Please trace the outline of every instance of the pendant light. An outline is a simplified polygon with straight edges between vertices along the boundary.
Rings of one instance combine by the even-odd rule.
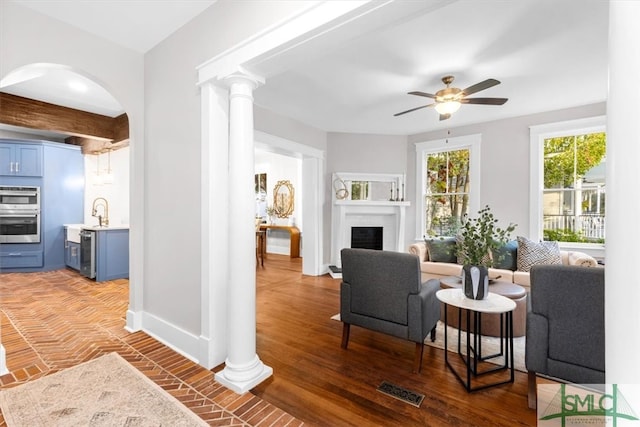
[[[100,153],[96,153],[96,171],[93,179],[94,185],[98,186],[103,185],[103,178],[101,174],[100,173]]]
[[[114,176],[111,169],[110,163],[111,157],[111,153],[112,149],[108,149],[107,153],[108,157],[108,165],[106,171],[106,172],[103,176],[103,183],[106,184],[113,184],[114,180]]]

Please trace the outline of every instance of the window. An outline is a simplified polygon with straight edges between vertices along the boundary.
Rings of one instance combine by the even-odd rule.
[[[477,211],[479,187],[479,153],[480,135],[469,136],[421,143],[416,144],[417,156],[417,176],[420,181],[417,186],[418,192],[417,196],[419,213],[417,230],[418,236],[448,236],[455,235],[464,215],[472,211]]]
[[[535,127],[531,127],[532,171],[532,196],[532,219],[531,236],[548,240],[555,240],[573,246],[605,243],[605,220],[606,184],[605,180],[606,160],[606,136],[603,116],[596,118]]]

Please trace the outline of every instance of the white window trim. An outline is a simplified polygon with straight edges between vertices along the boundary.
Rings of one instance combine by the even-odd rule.
[[[480,170],[481,134],[473,134],[464,136],[421,142],[415,144],[416,148],[416,241],[421,241],[426,232],[424,229],[425,219],[425,208],[424,195],[426,191],[425,182],[426,165],[424,159],[427,154],[464,149],[469,149],[470,165],[469,212],[476,212],[479,210],[480,192]]]
[[[542,211],[543,189],[543,143],[545,139],[573,135],[606,132],[606,116],[597,116],[589,118],[558,122],[534,126],[530,126],[530,226],[529,235],[532,240],[538,241],[543,239],[543,216]],[[564,249],[574,249],[586,251],[590,253],[603,251],[605,245],[593,243],[574,243],[566,242],[558,244]]]

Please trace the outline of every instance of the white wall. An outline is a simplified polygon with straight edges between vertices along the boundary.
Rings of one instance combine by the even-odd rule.
[[[267,205],[273,205],[273,191],[276,184],[280,181],[288,180],[294,188],[294,212],[290,218],[276,218],[275,223],[278,225],[289,225],[292,219],[303,234],[303,224],[302,199],[304,196],[302,185],[302,161],[296,158],[268,152],[256,150],[255,155],[255,174],[267,173]],[[289,233],[285,231],[269,230],[269,235],[267,241],[267,252],[288,255],[290,254],[290,240]]]
[[[292,215],[295,219],[296,225],[300,228],[302,225],[302,199],[303,195],[301,181],[301,173],[302,161],[296,158],[273,153],[256,150],[255,155],[255,174],[267,173],[267,205],[273,205],[273,200],[274,188],[279,181],[289,181],[294,189],[294,211]],[[275,224],[284,225],[288,225],[288,219],[282,218],[277,218]]]
[[[92,205],[95,198],[102,197],[108,201],[109,209],[109,226],[129,225],[129,188],[130,184],[129,165],[130,148],[126,147],[111,152],[110,166],[113,178],[113,183],[103,184],[96,176],[99,164],[100,174],[104,175],[109,164],[107,152],[100,155],[84,155],[86,182],[85,188],[84,219],[84,224],[98,225],[98,218],[91,216]]]
[[[200,310],[201,288],[200,278],[201,270],[200,224],[201,158],[200,92],[196,84],[196,67],[230,47],[248,38],[308,5],[306,2],[272,1],[268,2],[256,1],[230,2],[217,2],[145,55],[145,119],[147,140],[149,147],[145,160],[145,198],[148,208],[145,220],[146,237],[145,244],[145,311],[193,337],[198,337],[201,329],[201,314]],[[155,329],[154,333],[166,339],[166,332]],[[177,195],[181,195],[179,204],[170,201]],[[218,201],[223,207],[227,201]]]
[[[451,127],[449,136],[446,130],[413,135],[409,136],[407,149],[408,169],[408,195],[415,194],[415,164],[416,160],[415,143],[473,134],[481,134],[481,162],[480,207],[489,204],[496,218],[507,223],[511,222],[518,225],[512,236],[521,235],[528,236],[530,211],[529,204],[529,164],[530,126],[588,117],[606,115],[605,102],[586,106],[543,113],[460,127]],[[407,219],[408,224],[415,224],[415,206],[411,206]],[[421,240],[423,236],[415,236],[415,228],[408,231],[407,241]]]
[[[407,136],[339,133],[329,133],[327,137],[327,145],[326,192],[323,212],[324,228],[324,260],[329,265],[331,256],[331,209],[333,186],[331,181],[333,173],[338,172],[369,173],[384,173],[397,174],[408,173],[408,168],[410,164],[408,157]],[[410,208],[414,209],[413,193],[405,191],[406,200],[412,203]],[[407,222],[407,229],[413,229],[412,222]],[[405,242],[412,242],[413,236],[410,241],[405,238]]]
[[[130,312],[140,312],[142,303],[143,269],[143,222],[145,213],[143,179],[142,173],[144,169],[143,158],[145,144],[144,137],[144,58],[142,54],[127,49],[24,7],[12,2],[0,1],[0,78],[21,67],[36,63],[51,63],[64,65],[102,85],[122,105],[128,116],[130,128],[131,173],[130,258]],[[131,324],[128,312],[127,321]],[[133,327],[139,327],[139,323]]]
[[[256,105],[254,105],[254,126],[256,130],[315,148],[323,151],[327,151],[327,132],[315,128],[290,118],[282,116]],[[258,87],[257,91],[261,90]]]

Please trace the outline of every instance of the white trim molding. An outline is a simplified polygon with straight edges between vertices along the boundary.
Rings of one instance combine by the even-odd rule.
[[[199,349],[199,337],[194,334],[184,330],[148,312],[143,312],[142,319],[144,326],[143,331],[154,338],[195,363],[201,363],[198,357]]]
[[[606,116],[597,116],[595,117],[530,126],[530,187],[529,191],[530,197],[530,219],[529,238],[538,241],[543,238],[543,217],[542,208],[544,175],[543,170],[543,141],[549,138],[602,132],[606,132]],[[587,252],[598,259],[604,257],[604,245],[593,244],[561,243],[560,246],[564,249],[572,249]]]
[[[469,212],[477,212],[480,208],[481,154],[481,134],[473,134],[469,135],[415,143],[416,149],[416,241],[421,241],[425,233],[424,226],[426,219],[425,215],[424,196],[426,192],[426,182],[424,178],[426,173],[426,164],[423,160],[427,154],[464,149],[469,149],[470,165]]]

